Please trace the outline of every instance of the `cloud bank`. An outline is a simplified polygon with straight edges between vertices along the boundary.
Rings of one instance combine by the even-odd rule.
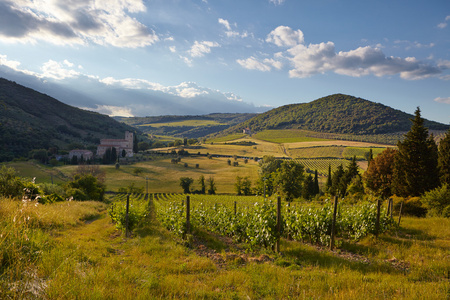
[[[252,104],[244,102],[241,97],[233,93],[225,92],[200,86],[194,82],[185,82],[172,86],[168,86],[142,79],[132,78],[117,79],[112,77],[100,78],[96,76],[82,73],[82,67],[78,66],[67,60],[60,62],[50,60],[42,65],[40,73],[28,71],[20,68],[20,62],[10,60],[4,55],[0,55],[0,77],[4,77],[49,95],[67,104],[113,116],[144,116],[167,115],[197,115],[221,112],[222,113],[251,113],[267,111],[269,107],[256,107]]]

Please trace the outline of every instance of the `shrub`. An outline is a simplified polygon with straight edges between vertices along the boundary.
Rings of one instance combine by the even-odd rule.
[[[72,196],[75,200],[88,200],[103,201],[104,197],[105,190],[105,186],[94,176],[89,174],[84,175],[76,174],[73,181],[72,181],[67,184],[67,196],[70,197]]]
[[[128,218],[128,228],[130,231],[134,229],[145,216],[146,218],[148,211],[148,206],[147,202],[139,201],[133,201],[133,203],[129,205]],[[123,231],[127,230],[126,229],[126,203],[121,202],[112,204],[108,211],[108,213],[116,227],[117,228]]]
[[[445,184],[440,187],[425,193],[422,197],[421,200],[424,205],[428,210],[427,215],[429,216],[446,217],[450,217],[450,190],[447,184]]]
[[[0,171],[0,195],[7,197],[21,197],[23,193],[23,184],[22,180],[18,177],[16,175],[15,169],[10,167],[9,168],[3,165]]]
[[[397,197],[393,196],[394,206],[394,210],[398,212],[400,208],[402,202],[403,202],[402,209],[402,214],[405,215],[409,215],[413,216],[422,217],[426,216],[427,210],[422,203],[420,197],[411,197],[407,198]]]

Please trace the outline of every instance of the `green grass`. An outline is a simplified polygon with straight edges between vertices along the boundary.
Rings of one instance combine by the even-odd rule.
[[[230,141],[233,141],[242,138],[246,136],[246,134],[231,134],[226,136],[210,139],[207,140],[207,143],[222,143]]]
[[[343,158],[343,153],[346,147],[340,146],[317,146],[315,147],[309,147],[289,149],[289,154],[294,158],[300,158],[304,159],[313,158]]]
[[[304,142],[321,141],[325,141],[326,139],[312,137],[308,137],[304,131],[298,130],[264,130],[266,131],[259,132],[253,135],[254,138],[270,142],[277,143],[289,143]]]
[[[20,211],[22,205],[10,200],[0,199],[0,228],[2,233],[0,237],[0,298],[77,299],[247,299],[282,299],[297,298],[326,299],[447,299],[449,295],[449,284],[447,275],[450,265],[448,258],[450,250],[450,220],[439,218],[422,219],[403,217],[400,229],[377,238],[370,236],[358,243],[343,243],[334,252],[314,246],[297,242],[282,240],[281,246],[282,256],[264,249],[253,252],[244,252],[215,235],[201,230],[193,232],[193,240],[201,239],[187,247],[159,225],[153,214],[135,230],[130,238],[126,238],[117,230],[103,211],[105,205],[88,202],[70,203],[71,207],[63,212],[67,221],[61,221],[61,210],[67,203],[47,205]],[[19,223],[20,217],[29,216],[36,221]],[[48,216],[44,222],[37,221],[44,215]],[[59,223],[58,227],[46,226],[52,223]],[[205,246],[199,247],[201,240]]]
[[[369,152],[371,148],[372,150],[373,156],[374,158],[380,153],[386,149],[387,148],[379,148],[359,147],[346,147],[343,152],[342,154],[343,158],[350,159],[356,156],[356,159],[366,159],[366,154],[367,156]]]
[[[66,182],[68,178],[62,173],[61,173],[57,167],[53,167],[45,166],[41,164],[30,161],[25,161],[23,162],[11,162],[4,164],[8,167],[11,167],[15,169],[17,173],[17,176],[29,178],[33,178],[36,177],[36,183],[50,183],[53,178],[53,183],[57,184]]]

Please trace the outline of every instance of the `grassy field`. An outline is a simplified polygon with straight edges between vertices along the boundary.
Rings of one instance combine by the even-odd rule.
[[[286,143],[305,142],[326,141],[326,139],[317,138],[313,137],[308,137],[304,131],[298,130],[264,130],[266,131],[258,132],[252,136],[256,139],[263,140],[268,142],[279,143]]]
[[[222,237],[195,228],[191,240],[188,245],[160,226],[152,212],[128,239],[115,228],[105,211],[105,204],[92,202],[77,202],[35,206],[18,207],[17,202],[0,198],[0,227],[2,234],[0,238],[0,298],[7,299],[329,299],[448,299],[450,292],[448,273],[450,266],[450,219],[420,219],[404,217],[400,228],[377,238],[370,236],[357,243],[343,243],[334,251],[304,243],[282,240],[280,254],[264,249],[246,253],[240,245]]]

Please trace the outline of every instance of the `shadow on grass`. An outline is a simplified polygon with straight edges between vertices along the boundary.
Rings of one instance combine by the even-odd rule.
[[[357,271],[363,274],[372,273],[403,274],[403,271],[397,270],[387,263],[369,260],[365,257],[357,256],[351,254],[339,253],[334,253],[329,251],[324,248],[313,248],[313,246],[308,245],[297,242],[286,241],[281,245],[286,249],[281,251],[285,257],[292,260],[295,264],[303,266],[317,266],[322,268],[341,269],[347,269]],[[364,254],[377,252],[379,250],[369,247],[360,245],[343,243],[343,246],[349,251],[353,250],[358,253]]]

